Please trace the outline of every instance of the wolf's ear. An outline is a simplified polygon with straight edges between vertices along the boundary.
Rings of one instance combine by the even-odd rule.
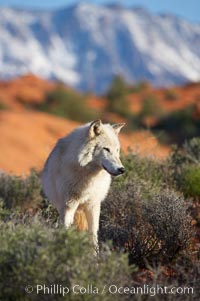
[[[102,124],[101,120],[96,120],[94,121],[90,124],[89,133],[90,138],[92,138],[101,134],[102,129],[101,128]]]
[[[125,125],[125,123],[116,123],[118,124],[113,124],[112,126],[114,130],[118,135],[121,130]]]

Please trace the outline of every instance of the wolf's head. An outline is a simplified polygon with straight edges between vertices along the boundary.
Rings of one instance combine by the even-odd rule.
[[[121,123],[112,125],[108,124],[102,124],[101,120],[97,120],[90,123],[88,131],[88,138],[89,144],[91,148],[89,152],[91,156],[90,162],[95,162],[99,166],[104,169],[110,174],[114,176],[117,176],[124,173],[125,169],[120,160],[120,145],[118,135],[121,129],[125,125]]]

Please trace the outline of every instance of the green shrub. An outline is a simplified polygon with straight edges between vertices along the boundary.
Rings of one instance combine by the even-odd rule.
[[[138,93],[145,92],[147,89],[149,85],[146,81],[141,81],[137,83],[138,84],[133,85],[129,88],[129,92],[132,93]]]
[[[172,176],[175,182],[177,189],[178,189],[184,192],[186,196],[196,197],[200,197],[200,187],[199,183],[200,177],[200,138],[194,138],[184,143],[183,148],[179,148],[175,147],[170,157],[169,161],[169,165],[172,171]]]
[[[196,197],[200,198],[200,164],[198,165],[189,165],[182,169],[180,178],[181,184],[182,189],[185,194],[185,195],[189,196]]]
[[[56,223],[60,221],[59,216],[59,214],[57,210],[54,206],[53,204],[49,203],[49,201],[48,200],[44,198],[41,203],[39,207],[40,207],[40,209],[38,213],[41,217],[43,221],[44,222],[48,225],[49,224],[51,225]]]
[[[86,233],[79,233],[73,229],[67,231],[63,227],[55,229],[47,227],[36,222],[29,226],[18,225],[14,227],[12,223],[1,224],[0,230],[1,234],[0,263],[0,299],[5,301],[28,300],[62,300],[93,300],[94,295],[86,294],[80,294],[76,295],[72,291],[74,285],[86,287],[91,284],[102,292],[104,285],[114,284],[122,286],[127,282],[129,275],[126,256],[118,254],[111,254],[108,249],[103,251],[98,263],[96,258],[93,253],[93,249]],[[64,296],[57,294],[47,294],[41,293],[36,295],[36,285],[45,285],[49,287],[54,284],[58,284],[70,288],[69,293]],[[101,293],[95,296],[95,300],[110,300],[109,294],[102,295]],[[25,293],[25,287],[30,284],[34,289],[33,293],[29,294]],[[119,296],[115,296],[117,301]]]
[[[170,143],[171,138],[169,134],[166,131],[162,130],[153,130],[151,129],[152,132],[155,137],[156,137],[160,144],[169,145]]]
[[[129,258],[131,263],[135,263],[139,265],[144,265],[146,260],[149,262],[168,262],[175,258],[179,252],[186,248],[191,237],[191,219],[187,213],[187,206],[183,197],[175,192],[168,189],[163,189],[159,191],[149,186],[148,182],[140,181],[133,179],[126,182],[124,186],[119,189],[114,188],[110,192],[104,204],[103,202],[100,223],[100,236],[103,241],[112,240],[114,249],[123,249],[129,253]]]
[[[18,206],[28,208],[26,207],[31,207],[31,205],[37,204],[41,202],[42,201],[41,190],[41,182],[39,177],[35,170],[30,171],[30,175],[25,178],[23,177],[13,175],[9,175],[2,173],[0,175],[0,198],[3,202],[5,208],[10,208]]]
[[[147,220],[151,225],[155,233],[157,238],[160,242],[162,251],[162,256],[164,256],[165,260],[173,258],[183,249],[188,246],[190,241],[192,232],[191,223],[191,219],[187,212],[188,206],[184,199],[182,195],[177,193],[172,190],[166,189],[157,194],[153,196],[151,201],[145,204],[145,216]]]
[[[68,90],[64,87],[62,85],[57,87],[57,89],[47,95],[45,101],[41,104],[37,105],[37,109],[62,117],[67,118],[78,121],[87,122],[97,118],[99,116],[98,115],[94,110],[89,108],[86,103],[86,97],[83,95],[76,92],[72,90]]]
[[[114,78],[106,95],[105,95],[107,99],[107,110],[111,112],[116,113],[124,117],[128,117],[130,115],[129,104],[128,99],[127,101],[126,97],[129,92],[128,91],[128,87],[124,80],[119,76],[114,77]]]
[[[5,221],[9,219],[11,214],[10,210],[9,210],[4,207],[4,203],[2,199],[0,199],[0,221]]]
[[[174,101],[178,99],[178,96],[176,91],[172,89],[166,89],[165,92],[165,98],[168,100],[170,100]]]
[[[162,109],[160,105],[158,100],[157,100],[156,96],[152,95],[148,95],[143,99],[142,108],[140,114],[140,118],[144,118],[146,117],[153,116],[157,117],[162,115]]]
[[[2,102],[0,98],[0,111],[3,110],[7,110],[8,108],[8,107],[3,101]]]
[[[123,177],[119,177],[113,182],[114,187],[120,186],[119,187],[123,186],[126,182],[127,181],[135,179],[139,181],[140,183],[144,183],[144,190],[142,191],[145,191],[151,187],[154,189],[162,187],[168,179],[168,170],[165,162],[159,162],[155,160],[148,158],[141,158],[138,154],[134,154],[130,151],[126,156],[122,157],[122,160],[126,171]],[[147,187],[149,188],[145,189],[145,186]]]
[[[197,137],[185,142],[182,148],[180,147],[175,146],[173,147],[173,151],[170,156],[170,163],[169,163],[175,171],[176,172],[183,166],[181,165],[192,164],[199,164],[200,162],[200,138]]]
[[[167,115],[163,116],[159,121],[159,123],[152,129],[156,130],[160,130],[164,131],[169,135],[171,144],[173,142],[180,144],[179,145],[183,144],[186,140],[192,139],[194,137],[198,137],[200,134],[200,120],[194,118],[194,107],[193,105],[178,111],[172,112]]]
[[[183,156],[188,163],[193,163],[195,164],[200,163],[200,138],[197,137],[185,142],[183,146],[184,155]]]

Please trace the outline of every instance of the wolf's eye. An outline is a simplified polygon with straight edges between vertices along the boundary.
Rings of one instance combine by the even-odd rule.
[[[103,149],[110,153],[110,149],[105,147]]]

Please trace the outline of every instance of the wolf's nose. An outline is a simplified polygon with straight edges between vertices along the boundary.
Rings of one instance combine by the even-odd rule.
[[[118,169],[119,174],[123,174],[125,172],[125,168],[123,167],[119,168]]]

